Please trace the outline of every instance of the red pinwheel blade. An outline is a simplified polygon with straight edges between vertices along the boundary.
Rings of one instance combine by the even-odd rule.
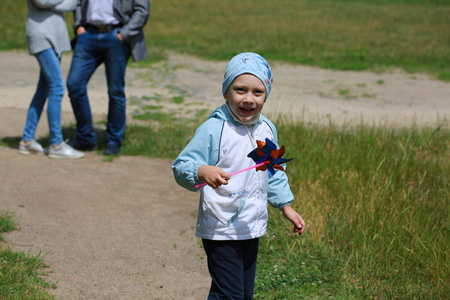
[[[285,171],[285,169],[281,166],[277,164],[276,164],[272,166],[273,168],[281,171]]]
[[[267,169],[267,165],[265,163],[264,165],[256,168],[256,171],[265,171]]]
[[[271,157],[275,159],[282,157],[284,155],[285,149],[284,145],[283,145],[279,148],[281,149],[272,150],[271,153]]]
[[[258,140],[255,142],[257,143],[257,147],[256,152],[258,156],[263,157],[264,157],[264,153],[262,149],[265,145],[266,143],[262,141]]]

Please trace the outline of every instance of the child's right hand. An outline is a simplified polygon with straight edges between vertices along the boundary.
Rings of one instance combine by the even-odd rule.
[[[216,188],[220,186],[220,185],[224,185],[228,184],[228,180],[230,179],[230,175],[222,169],[220,167],[205,165],[203,165],[199,167],[198,172],[198,178],[202,181],[206,182],[207,184],[213,188]]]

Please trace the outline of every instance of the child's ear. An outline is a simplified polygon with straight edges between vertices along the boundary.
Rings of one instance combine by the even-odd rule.
[[[223,96],[225,100],[228,100],[228,97],[226,93],[223,95]]]

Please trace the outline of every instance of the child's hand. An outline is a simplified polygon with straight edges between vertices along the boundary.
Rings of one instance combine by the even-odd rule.
[[[215,166],[203,165],[199,167],[198,172],[198,178],[202,181],[206,182],[207,184],[213,188],[216,188],[220,186],[220,185],[224,185],[228,184],[228,180],[230,179],[230,175],[222,169]]]
[[[288,205],[282,208],[282,210],[283,216],[288,220],[294,224],[293,232],[298,234],[299,235],[303,234],[305,230],[305,223],[301,216],[289,205]]]

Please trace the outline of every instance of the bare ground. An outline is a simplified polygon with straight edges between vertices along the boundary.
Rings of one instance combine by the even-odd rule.
[[[57,284],[57,288],[50,291],[60,299],[206,299],[209,281],[204,254],[194,234],[197,194],[185,191],[175,184],[170,167],[172,161],[120,156],[111,162],[105,161],[101,155],[89,152],[84,159],[73,161],[48,159],[44,156],[19,156],[16,147],[24,126],[26,111],[34,91],[38,75],[38,66],[34,58],[23,52],[6,51],[0,53],[0,139],[14,146],[0,148],[0,210],[8,210],[16,212],[22,230],[5,234],[6,244],[16,250],[41,255],[51,269],[47,281]],[[447,127],[450,114],[450,84],[433,80],[424,75],[412,75],[396,71],[380,74],[365,72],[340,72],[274,62],[272,66],[275,79],[273,91],[264,109],[269,116],[281,115],[307,122],[344,124],[361,122],[386,126],[408,126],[412,124]],[[201,109],[208,111],[221,104],[221,82],[226,62],[209,62],[190,56],[170,53],[169,60],[152,67],[138,68],[131,66],[127,71],[127,94],[129,98],[129,122],[133,122],[132,115],[143,111],[146,105],[164,106],[163,110],[182,116],[192,116]],[[105,119],[107,100],[103,68],[94,75],[89,87],[92,108],[97,120]],[[68,124],[74,123],[68,96],[63,99],[63,123]],[[44,113],[36,137],[47,135],[46,117]],[[70,55],[64,55],[62,64],[65,75],[69,67]],[[174,97],[183,98],[183,104],[175,103]]]

